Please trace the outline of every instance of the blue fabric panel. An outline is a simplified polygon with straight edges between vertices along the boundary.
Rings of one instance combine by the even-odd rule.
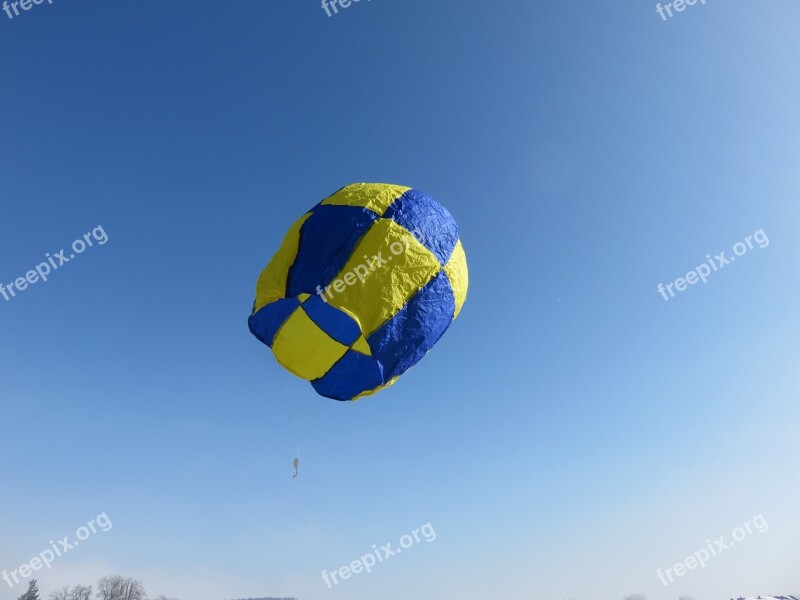
[[[300,305],[299,299],[294,298],[289,298],[285,299],[280,299],[264,306],[256,313],[250,316],[249,321],[249,327],[251,332],[261,341],[265,344],[271,347],[276,334],[285,321]]]
[[[458,226],[448,211],[431,197],[416,190],[410,190],[395,201],[384,214],[384,218],[390,218],[414,234],[418,241],[431,251],[443,266],[447,263],[458,240],[459,236]]]
[[[312,214],[301,227],[298,254],[289,272],[287,282],[287,298],[304,293],[315,294],[318,286],[324,288],[337,276],[348,260],[358,242],[378,217],[375,213],[360,207],[329,205],[317,205]]]
[[[351,400],[366,391],[372,390],[384,384],[383,371],[381,365],[372,358],[349,349],[346,354],[322,377],[311,382],[315,390],[321,395],[337,400]]]
[[[302,304],[302,308],[311,319],[324,331],[331,337],[345,346],[349,346],[355,342],[362,333],[357,322],[349,315],[335,307],[328,304],[318,295],[314,295]]]
[[[382,363],[386,381],[403,373],[423,358],[449,327],[455,311],[455,299],[449,280],[443,270],[407,303],[399,312],[371,335],[368,339],[374,357]]]

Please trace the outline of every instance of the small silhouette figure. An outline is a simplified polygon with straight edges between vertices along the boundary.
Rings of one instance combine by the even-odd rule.
[[[295,457],[293,463],[295,471],[295,476],[294,474],[293,478],[297,478],[299,475],[299,462],[300,462],[298,457]]]

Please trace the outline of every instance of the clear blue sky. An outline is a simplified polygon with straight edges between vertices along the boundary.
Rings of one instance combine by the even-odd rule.
[[[10,20],[0,11],[0,282],[9,283],[100,224],[110,237],[7,303],[0,297],[0,459],[0,569],[13,570],[103,511],[114,524],[37,574],[43,593],[115,573],[140,577],[150,593],[191,600],[289,594],[303,600],[612,599],[639,592],[658,600],[800,593],[796,559],[800,542],[798,425],[800,161],[799,5],[791,0],[744,2],[709,0],[662,22],[652,2],[364,0],[329,19],[316,0],[125,2],[53,0]],[[340,186],[362,180],[412,185],[437,197],[458,220],[470,267],[470,295],[459,319],[430,354],[392,389],[352,405],[327,401],[275,365],[270,353],[246,329],[257,277],[294,219]],[[320,576],[430,521],[438,537],[328,591]],[[655,574],[761,513],[769,528],[665,588]],[[656,285],[669,282],[763,227],[771,241],[665,303]],[[301,437],[301,480],[290,480],[296,438]],[[25,590],[0,583],[0,600],[14,600]]]

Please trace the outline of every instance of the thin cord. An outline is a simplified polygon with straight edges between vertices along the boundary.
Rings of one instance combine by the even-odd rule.
[[[297,448],[297,455],[299,458],[299,449],[308,434],[316,423],[320,416],[324,407],[328,402],[324,399],[320,399],[319,407],[313,419],[303,432],[301,436],[298,436],[291,413],[288,406],[288,400],[283,379],[286,374],[282,369],[276,358],[273,363],[275,374],[281,394],[280,394],[293,440]],[[340,373],[338,385],[342,375]]]
[[[288,406],[288,402],[282,378],[283,374],[280,370],[280,366],[277,360],[273,355],[274,360],[273,367],[281,394],[282,401],[286,414],[292,436],[293,439],[296,445],[300,445],[298,439],[294,425]]]
[[[304,439],[308,434],[318,419],[324,407],[328,403],[325,398],[320,401],[319,408],[313,420],[304,433],[302,439]]]
[[[302,437],[298,437],[294,425],[288,406],[288,400],[282,378],[286,374],[282,372],[281,365],[273,353],[274,363],[274,369],[276,372],[276,376],[281,393],[282,400],[289,424],[292,436],[294,440],[297,449],[296,454],[296,458],[300,458],[300,447],[303,441],[316,423],[325,405],[329,403],[326,399],[321,399],[317,412],[313,419],[303,433]],[[341,381],[344,375],[344,370],[338,376],[334,384],[333,389],[337,387]]]

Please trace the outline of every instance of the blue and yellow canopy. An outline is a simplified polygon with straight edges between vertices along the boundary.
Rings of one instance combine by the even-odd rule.
[[[446,209],[425,193],[398,185],[360,183],[344,187],[301,217],[288,231],[280,248],[259,278],[253,312],[249,320],[250,330],[259,340],[271,347],[279,363],[296,375],[311,382],[318,394],[338,400],[353,400],[390,386],[432,348],[458,314],[466,298],[468,279],[466,259],[459,237],[458,226]]]

